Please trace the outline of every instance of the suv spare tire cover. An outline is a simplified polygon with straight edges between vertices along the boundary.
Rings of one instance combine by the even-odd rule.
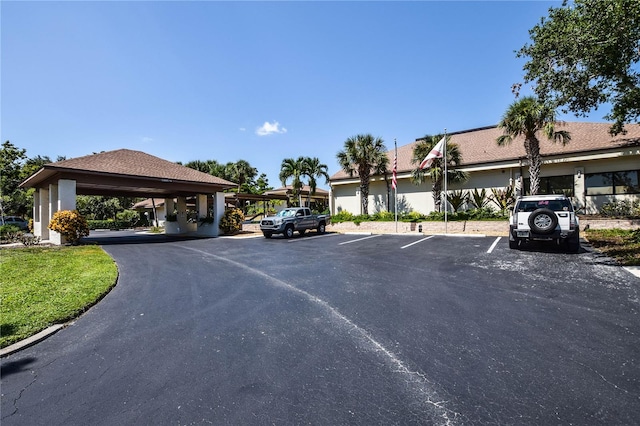
[[[536,210],[530,214],[528,221],[530,228],[535,232],[541,234],[547,234],[552,233],[555,229],[558,223],[558,219],[556,215],[552,210],[546,208],[542,208]]]

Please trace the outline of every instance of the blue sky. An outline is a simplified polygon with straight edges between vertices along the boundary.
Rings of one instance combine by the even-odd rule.
[[[382,138],[389,149],[409,143],[426,134],[457,131],[496,124],[513,99],[511,84],[522,81],[524,59],[517,59],[514,52],[529,41],[528,32],[552,6],[560,7],[560,1],[485,1],[335,2],[101,1],[34,2],[1,1],[1,138],[27,150],[27,156],[73,157],[122,148],[138,150],[172,161],[213,160],[223,163],[243,159],[267,175],[271,186],[280,187],[278,175],[283,158],[318,157],[333,175],[340,169],[335,157],[347,138],[363,132]],[[601,121],[604,112],[594,114],[591,121]],[[531,93],[525,86],[520,93]]]

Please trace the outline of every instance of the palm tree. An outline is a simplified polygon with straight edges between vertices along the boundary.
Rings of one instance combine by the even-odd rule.
[[[420,169],[419,165],[422,161],[437,144],[442,139],[443,134],[431,136],[427,135],[417,142],[413,150],[412,163],[418,165],[412,172],[411,180],[414,184],[418,185],[422,184],[428,175],[432,182],[432,194],[436,211],[441,211],[441,198],[444,179],[444,158],[436,158],[429,169],[424,170]],[[463,182],[468,179],[468,174],[457,169],[463,160],[458,145],[450,142],[450,138],[447,136],[446,145],[446,153],[448,182],[454,183]]]
[[[230,180],[235,182],[238,184],[237,191],[239,193],[243,191],[243,185],[245,186],[254,180],[258,172],[257,169],[252,167],[246,160],[240,160],[234,163],[228,163],[226,167],[227,169],[227,175],[229,176]]]
[[[228,179],[225,166],[220,164],[215,160],[209,160],[203,161],[199,160],[195,160],[184,164],[184,166],[218,177],[225,179]]]
[[[196,161],[191,161],[183,165],[186,167],[206,173],[209,173],[209,166],[206,162],[198,160],[194,160]]]
[[[305,157],[300,156],[296,161],[292,158],[287,158],[282,161],[279,177],[283,185],[286,186],[288,178],[292,178],[293,197],[300,203],[300,193],[303,186],[302,176],[306,175],[307,166]]]
[[[315,195],[317,186],[317,178],[324,177],[326,184],[329,180],[328,167],[326,164],[320,163],[320,160],[316,157],[310,158],[308,156],[305,160],[305,169],[304,174],[308,177],[309,191],[308,197],[309,207],[311,204],[311,196]]]
[[[541,102],[536,97],[528,96],[515,101],[508,108],[498,125],[505,133],[495,140],[500,147],[509,144],[515,137],[524,136],[524,146],[529,164],[530,190],[530,195],[537,195],[539,188],[541,160],[539,141],[536,135],[540,130],[546,138],[554,142],[559,141],[564,145],[569,142],[571,138],[569,133],[565,131],[555,131],[556,119],[555,109],[551,106]]]
[[[348,138],[345,142],[343,151],[338,152],[337,157],[339,163],[343,170],[351,177],[357,172],[360,181],[360,185],[362,208],[362,214],[368,215],[368,207],[369,183],[372,175],[381,170],[386,169],[389,160],[386,154],[386,148],[381,138],[375,138],[369,134],[361,134]]]

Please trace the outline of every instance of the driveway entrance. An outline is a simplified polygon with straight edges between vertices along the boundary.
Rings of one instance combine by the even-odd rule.
[[[2,360],[2,425],[47,424],[83,425],[140,424],[430,424],[634,424],[640,416],[640,371],[636,362],[640,357],[640,280],[587,250],[579,254],[509,250],[506,238],[394,236],[309,235],[288,240],[215,238],[152,244],[112,244],[103,246],[119,265],[119,282],[113,291],[72,325],[39,344]]]

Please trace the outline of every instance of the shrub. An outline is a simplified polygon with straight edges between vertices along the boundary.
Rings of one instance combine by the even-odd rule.
[[[481,208],[471,209],[465,212],[468,216],[468,220],[473,220],[494,219],[504,219],[505,215],[501,212],[499,212],[487,207]]]
[[[394,221],[395,219],[395,215],[393,212],[387,211],[379,211],[370,216],[370,220],[375,221]]]
[[[213,216],[209,215],[201,217],[200,217],[198,221],[203,224],[212,224],[214,223],[214,219]]]
[[[416,211],[410,211],[412,212],[404,213],[400,219],[404,222],[418,222],[424,220],[425,220],[425,216],[420,213]]]
[[[235,208],[225,210],[223,217],[221,218],[219,227],[223,232],[225,234],[230,235],[234,234],[238,232],[242,229],[242,223],[244,220],[244,215],[241,209]]]
[[[469,197],[470,201],[476,208],[481,209],[485,208],[490,202],[486,189],[483,187],[481,191],[475,188],[470,192]]]
[[[429,213],[425,218],[426,221],[443,221],[445,213],[443,212],[433,211]]]
[[[138,212],[134,210],[123,210],[125,211],[117,212],[116,217],[117,221],[123,222],[128,224],[127,228],[135,226],[138,221],[140,220],[140,216]]]
[[[353,221],[355,216],[349,212],[344,210],[332,216],[331,219],[332,223],[336,223]]]
[[[514,186],[510,185],[503,189],[495,188],[491,188],[492,195],[491,199],[498,207],[502,212],[506,211],[515,204]]]
[[[455,190],[445,196],[451,205],[454,211],[457,212],[462,206],[462,205],[466,203],[469,197],[468,193],[462,190]]]
[[[77,244],[81,238],[89,235],[89,227],[85,218],[79,214],[77,210],[72,211],[68,210],[62,210],[54,213],[48,227],[50,229],[61,234],[70,244]]]
[[[8,242],[15,242],[19,241],[19,239],[23,234],[19,227],[12,225],[0,225],[0,240]]]
[[[640,217],[640,201],[621,200],[619,201],[615,201],[603,204],[599,212],[604,216],[611,217],[627,217],[629,218]]]
[[[28,234],[22,234],[19,239],[19,240],[23,245],[27,246],[31,246],[38,245],[41,241],[40,237]]]
[[[130,226],[128,222],[108,220],[87,220],[88,225],[90,230],[103,229],[116,230],[129,228]]]
[[[357,215],[359,216],[354,216],[352,220],[356,226],[363,222],[370,221],[370,219],[369,215]]]

